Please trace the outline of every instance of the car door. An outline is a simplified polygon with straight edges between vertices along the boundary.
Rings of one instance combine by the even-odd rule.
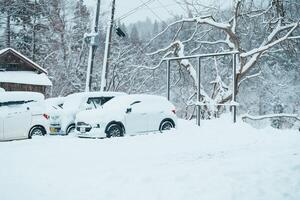
[[[155,131],[159,130],[159,126],[163,118],[164,114],[163,110],[160,105],[160,103],[154,100],[150,103],[148,104],[151,105],[151,109],[149,109],[148,113],[149,117],[149,121],[148,128],[149,126],[149,131]]]
[[[4,107],[3,109],[0,105],[0,140],[3,140],[4,138],[3,129],[4,127],[3,126],[4,114],[5,112]]]
[[[31,120],[31,112],[29,106],[28,108],[26,104],[15,104],[17,105],[12,105],[8,106],[8,111],[3,121],[3,128],[4,138],[7,139],[13,139],[26,138],[28,134],[30,128]]]
[[[125,124],[126,122],[125,128],[127,133],[135,133],[133,134],[147,132],[148,130],[148,126],[149,116],[147,112],[147,108],[145,104],[141,101],[135,101],[129,105],[126,112],[125,117]]]

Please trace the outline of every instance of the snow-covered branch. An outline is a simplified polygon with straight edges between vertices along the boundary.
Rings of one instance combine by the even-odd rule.
[[[294,23],[284,26],[278,26],[269,36],[267,41],[263,43],[263,45],[258,48],[252,50],[248,52],[244,53],[241,54],[241,57],[246,57],[251,56],[255,54],[263,52],[280,43],[288,39],[289,37],[295,30],[299,25],[299,22],[295,23]],[[272,42],[273,38],[281,32],[288,29],[290,29],[284,36]]]
[[[241,80],[238,84],[239,87],[244,81],[254,78],[258,77],[263,73],[261,71],[257,73],[252,75],[247,76]]]

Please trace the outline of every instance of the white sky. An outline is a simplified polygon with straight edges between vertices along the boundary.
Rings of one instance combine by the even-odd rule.
[[[160,21],[165,20],[172,17],[172,15],[181,15],[185,13],[182,7],[176,3],[176,0],[152,0],[151,3],[147,4],[152,10],[145,6],[133,14],[122,20],[121,22],[127,24],[139,21],[140,20],[145,20],[148,16],[152,21],[156,20]],[[116,0],[116,19],[141,5],[150,0]],[[234,0],[200,0],[202,4],[207,6],[211,5],[211,2],[214,2],[214,4],[223,7],[231,6]],[[101,0],[101,13],[106,12],[111,10],[109,6],[112,0]],[[89,8],[95,10],[97,0],[85,0],[85,1]]]
[[[157,20],[160,21],[160,19],[164,20],[168,18],[172,17],[171,13],[175,14],[179,14],[179,15],[183,13],[183,9],[177,4],[176,4],[174,0],[153,0],[152,3],[148,4],[155,14],[154,14],[146,7],[141,8],[138,12],[135,13],[123,20],[121,21],[127,24],[130,23],[145,19],[148,17],[153,20]],[[142,2],[146,2],[149,0],[116,0],[116,18],[118,18],[139,6],[142,5]],[[101,13],[102,13],[109,10],[109,4],[112,0],[101,0]],[[87,5],[91,8],[95,9],[97,0],[85,0]],[[165,8],[161,8],[162,6],[164,4]]]

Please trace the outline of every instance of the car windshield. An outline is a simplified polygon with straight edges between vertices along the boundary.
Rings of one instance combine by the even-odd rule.
[[[116,97],[112,99],[103,105],[103,109],[126,109],[134,100],[132,98],[128,98],[128,96],[118,96],[120,97]]]
[[[79,108],[82,102],[83,96],[81,95],[71,95],[67,96],[63,105],[63,109],[66,110],[75,110]]]

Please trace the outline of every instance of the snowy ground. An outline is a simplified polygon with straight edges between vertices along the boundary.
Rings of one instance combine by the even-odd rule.
[[[226,120],[207,122],[199,129],[189,122],[180,121],[179,129],[165,134],[152,134],[140,136],[98,140],[90,139],[80,139],[72,137],[39,137],[29,140],[0,143],[0,200],[112,200],[194,200],[198,199],[209,200],[213,199],[218,200],[280,200],[284,199],[293,200],[300,200],[300,133],[296,131],[279,131],[272,129],[256,130],[243,123],[235,125]]]

